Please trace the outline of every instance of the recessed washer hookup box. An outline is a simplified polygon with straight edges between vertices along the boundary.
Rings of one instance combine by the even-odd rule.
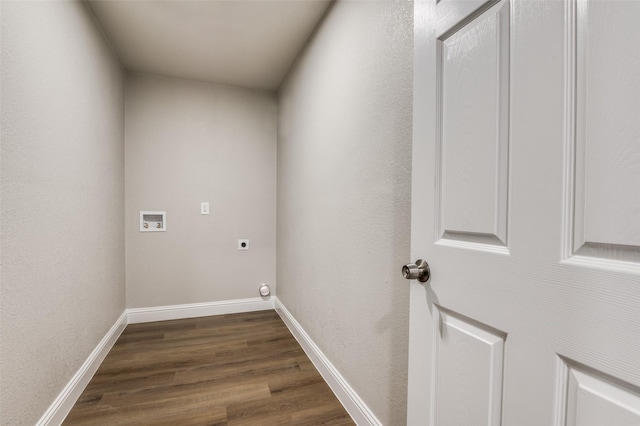
[[[140,232],[162,232],[166,231],[166,211],[140,211]]]

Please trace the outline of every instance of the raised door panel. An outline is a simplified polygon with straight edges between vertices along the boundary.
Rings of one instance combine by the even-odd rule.
[[[440,179],[439,192],[440,212],[439,237],[444,239],[507,246],[508,134],[509,104],[509,2],[502,2],[463,23],[439,40],[439,88],[440,110],[439,161]]]
[[[576,88],[575,183],[575,200],[573,252],[581,255],[640,263],[640,170],[640,43],[640,1],[596,1],[578,0],[575,5],[576,35],[576,59],[575,82]]]
[[[449,312],[439,309],[439,322],[436,332],[436,353],[434,368],[436,372],[436,390],[433,403],[436,425],[500,425],[501,417],[505,334]]]
[[[565,371],[567,375],[566,388],[563,393],[567,396],[564,405],[564,420],[561,424],[568,426],[598,426],[605,425],[628,426],[640,426],[640,394],[637,388],[600,374],[596,372],[589,372],[576,366],[568,365]]]

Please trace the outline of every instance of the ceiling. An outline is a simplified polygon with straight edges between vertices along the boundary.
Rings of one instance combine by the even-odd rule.
[[[206,0],[202,1],[166,0],[88,0],[89,5],[127,70],[133,71],[271,91],[277,90],[280,84],[331,3],[331,0]]]

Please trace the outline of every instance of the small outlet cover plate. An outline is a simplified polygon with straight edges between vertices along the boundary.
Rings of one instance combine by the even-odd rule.
[[[208,215],[210,212],[209,206],[209,202],[201,202],[201,214],[204,215]]]
[[[249,239],[238,239],[238,250],[249,250]]]

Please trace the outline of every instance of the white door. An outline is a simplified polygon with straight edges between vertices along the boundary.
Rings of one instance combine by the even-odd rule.
[[[607,426],[640,425],[640,1],[538,0],[489,1],[419,0],[415,3],[415,56],[412,256],[429,262],[432,278],[426,283],[410,281],[411,293],[408,424],[413,425],[582,425]]]

